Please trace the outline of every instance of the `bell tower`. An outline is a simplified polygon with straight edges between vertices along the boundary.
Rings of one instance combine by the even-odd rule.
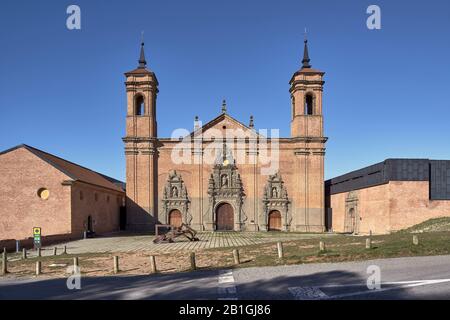
[[[127,228],[133,230],[151,230],[157,220],[157,168],[158,162],[157,139],[156,102],[158,91],[158,82],[155,74],[148,69],[144,51],[144,42],[142,42],[138,67],[131,71],[125,73],[126,79],[127,110],[126,121],[126,135],[123,139],[125,145],[126,167],[127,220]]]
[[[291,131],[291,139],[294,146],[295,163],[293,175],[295,179],[295,187],[293,192],[294,204],[292,209],[294,230],[302,232],[323,232],[325,228],[324,169],[325,145],[327,139],[324,135],[322,101],[324,81],[323,80],[324,72],[311,67],[308,47],[308,40],[305,38],[303,58],[301,69],[294,73],[290,81],[290,91],[292,104]]]
[[[290,81],[290,89],[292,106],[291,127],[291,138],[302,137],[323,137],[323,131],[322,95],[324,82],[323,77],[325,73],[321,71],[311,68],[308,47],[308,40],[304,40],[304,54],[301,69],[295,73]]]

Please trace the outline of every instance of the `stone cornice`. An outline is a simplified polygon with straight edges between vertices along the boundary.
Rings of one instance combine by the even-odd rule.
[[[157,138],[149,137],[124,137],[123,136],[122,141],[126,143],[129,142],[150,142],[154,143],[158,142],[158,140]]]
[[[325,155],[325,148],[321,149],[315,148],[317,149],[310,149],[298,148],[294,150],[294,154],[297,155]]]

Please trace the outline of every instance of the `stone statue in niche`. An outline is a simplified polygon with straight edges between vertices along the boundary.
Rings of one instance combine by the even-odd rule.
[[[177,198],[178,196],[178,188],[174,186],[172,189],[172,197]]]
[[[276,187],[273,187],[272,190],[272,198],[278,198],[278,192]]]
[[[227,187],[228,185],[228,179],[227,175],[222,175],[222,187]]]

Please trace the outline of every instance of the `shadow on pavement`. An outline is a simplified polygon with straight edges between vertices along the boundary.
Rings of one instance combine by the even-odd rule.
[[[169,300],[218,299],[218,270],[205,270],[203,271],[163,275],[120,276],[102,277],[82,277],[81,282],[82,290],[69,290],[66,286],[67,279],[19,280],[6,279],[0,282],[0,299],[108,299],[127,299],[138,300],[142,299]],[[237,283],[237,295],[239,299],[252,300],[258,299],[263,300],[309,300],[334,298],[341,299],[418,299],[414,295],[410,295],[407,288],[398,288],[377,293],[369,293],[366,284],[367,279],[353,272],[341,271],[331,271],[299,276],[291,276],[287,275],[270,278],[266,275],[265,279],[249,282]],[[420,299],[439,299],[439,297],[425,296]]]

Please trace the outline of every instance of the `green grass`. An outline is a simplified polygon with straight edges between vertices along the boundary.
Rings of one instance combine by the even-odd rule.
[[[240,267],[270,266],[277,265],[315,263],[343,262],[348,261],[359,261],[386,258],[417,256],[445,255],[450,254],[450,232],[434,232],[419,235],[419,245],[414,245],[412,239],[413,235],[406,233],[399,233],[382,236],[372,236],[372,249],[366,249],[365,237],[356,237],[340,235],[332,237],[322,237],[315,239],[310,239],[290,241],[286,241],[283,246],[284,255],[284,259],[278,259],[276,245],[272,243],[247,246],[239,248],[243,263]],[[223,257],[221,264],[228,265],[232,264],[232,258],[230,254],[226,254],[231,250],[229,249],[218,248],[209,250],[217,253],[223,253]],[[326,245],[326,250],[319,253],[319,241],[324,241]]]
[[[439,218],[431,219],[429,220],[409,228],[402,231],[401,232],[417,233],[430,232],[439,232],[450,231],[450,217],[441,217],[443,218]]]

